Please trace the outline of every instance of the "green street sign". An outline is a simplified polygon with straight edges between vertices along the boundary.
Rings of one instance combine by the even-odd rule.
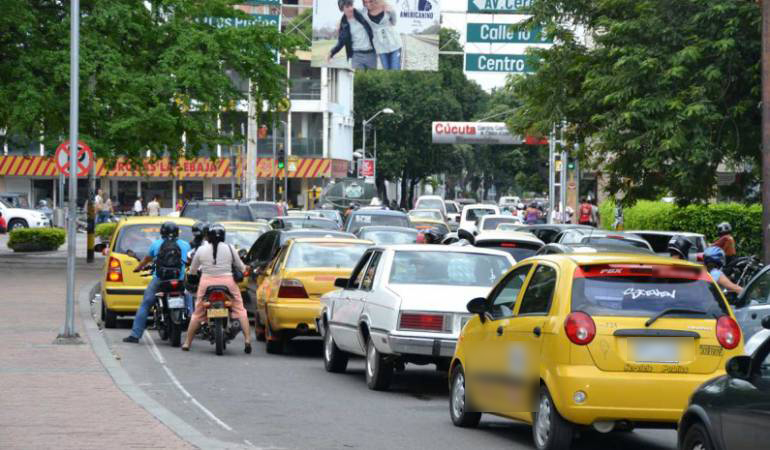
[[[543,35],[541,27],[538,26],[531,30],[514,30],[512,24],[486,23],[467,23],[467,42],[474,43],[553,43],[553,40]]]
[[[468,0],[468,13],[513,13],[518,14],[527,12],[531,6],[533,0]]]
[[[281,4],[281,0],[246,0],[244,3],[248,5],[254,5],[256,6],[261,5],[280,6]]]
[[[519,73],[529,73],[533,72],[529,56],[525,55],[507,54],[481,54],[467,53],[465,56],[465,70],[476,72],[496,72]]]
[[[229,27],[242,28],[258,25],[279,27],[280,23],[280,16],[278,15],[250,14],[250,18],[246,19],[239,18],[207,17],[200,19],[200,22],[219,28],[225,28]]]

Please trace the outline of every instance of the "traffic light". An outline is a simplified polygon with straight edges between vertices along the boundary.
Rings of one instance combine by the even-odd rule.
[[[574,170],[575,168],[575,160],[569,157],[567,166],[568,170]]]
[[[277,153],[277,166],[279,170],[283,170],[285,166],[285,152],[283,148],[280,148]]]

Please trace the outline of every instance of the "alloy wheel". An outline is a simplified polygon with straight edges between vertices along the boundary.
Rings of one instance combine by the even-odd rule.
[[[535,431],[536,444],[539,448],[543,448],[547,445],[550,436],[551,422],[551,409],[552,409],[550,401],[547,395],[541,394],[539,409],[536,416]]]

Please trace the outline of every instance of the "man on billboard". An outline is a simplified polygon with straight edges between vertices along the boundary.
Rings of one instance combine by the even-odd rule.
[[[402,43],[401,36],[396,27],[398,15],[392,6],[384,0],[365,0],[365,16],[371,27],[374,33],[374,43],[375,49],[384,70],[401,70],[401,53]]]
[[[327,64],[344,46],[347,58],[351,63],[353,69],[377,69],[377,56],[374,48],[372,28],[361,12],[354,8],[353,0],[338,0],[338,5],[343,14],[340,23],[337,43],[331,50],[326,59]]]

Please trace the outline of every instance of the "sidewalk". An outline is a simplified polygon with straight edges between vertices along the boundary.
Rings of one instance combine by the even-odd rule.
[[[67,246],[66,242],[55,251],[37,252],[28,252],[18,253],[8,248],[7,243],[10,235],[6,234],[0,234],[0,268],[11,266],[18,264],[31,265],[52,265],[64,268],[66,264],[67,254]],[[78,266],[86,267],[86,248],[87,234],[78,232],[76,244],[76,255]],[[104,258],[102,254],[95,253],[93,266],[102,267]]]
[[[151,414],[128,398],[115,384],[100,362],[90,346],[77,309],[76,314],[76,328],[85,342],[81,345],[52,345],[64,322],[65,292],[65,271],[52,268],[31,269],[2,265],[0,269],[0,285],[4,300],[0,306],[0,334],[3,338],[0,355],[0,449],[15,449],[191,448],[188,444],[154,418]],[[78,290],[99,279],[101,264],[88,269],[78,269]]]

